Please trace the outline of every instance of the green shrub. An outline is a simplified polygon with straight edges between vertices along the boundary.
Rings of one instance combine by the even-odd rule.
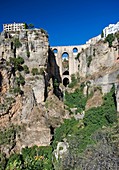
[[[28,50],[27,52],[27,56],[29,59],[30,55],[30,52]]]
[[[101,39],[102,37],[103,39],[104,35],[103,29],[101,33]]]
[[[80,54],[79,52],[75,58],[77,61],[79,59],[81,52]]]
[[[119,41],[119,32],[116,32],[115,34],[115,38],[116,36],[118,43]]]
[[[61,124],[61,126],[55,129],[54,135],[53,148],[56,148],[58,142],[60,142],[65,138],[66,138],[73,133],[74,133],[74,130],[76,132],[78,128],[79,122],[80,121],[78,121],[73,118],[71,119],[65,119],[63,124]]]
[[[21,94],[22,92],[21,88],[18,86],[14,88],[13,91],[15,94]]]
[[[11,143],[15,143],[15,140],[14,140],[16,132],[15,128],[12,124],[10,127],[0,131],[0,145],[6,145]]]
[[[24,65],[23,67],[25,74],[29,74],[30,73],[29,69],[27,65]]]
[[[71,83],[67,86],[70,88],[74,88],[72,87],[76,86],[77,82],[78,82],[75,76],[75,74],[72,74],[71,77]]]
[[[42,28],[40,29],[41,31],[41,33],[45,34],[48,39],[48,35],[47,31]]]
[[[87,57],[87,65],[89,68],[92,60],[92,56],[91,55]]]
[[[42,31],[40,32],[46,34],[46,32],[43,28],[39,29]]]
[[[6,155],[4,153],[0,153],[0,170],[5,170],[5,169],[7,162]]]
[[[31,148],[23,148],[21,152],[21,154],[15,154],[11,155],[8,161],[7,165],[6,170],[11,170],[15,169],[22,170],[22,169],[27,170],[51,170],[53,169],[52,164],[52,150],[51,146],[47,146],[43,147],[45,146],[40,147],[34,146]]]
[[[39,75],[38,68],[32,68],[31,74],[32,73],[34,75]]]
[[[22,71],[23,69],[22,64],[24,64],[24,59],[22,57],[18,56],[19,57],[15,58],[10,57],[9,59],[9,63],[13,65],[16,72],[18,69],[18,71]]]
[[[21,47],[22,45],[17,37],[16,39],[15,37],[13,44],[14,42],[14,46],[17,48]]]
[[[115,39],[114,34],[113,36],[113,32],[112,34],[108,34],[106,38],[105,37],[105,41],[109,43],[109,47],[112,47],[112,43]]]
[[[91,126],[89,125],[95,124],[97,126],[102,127],[104,124],[104,126],[114,123],[117,119],[116,107],[114,101],[114,86],[109,94],[108,92],[103,98],[103,105],[100,107],[90,109],[87,111],[86,112],[84,119],[84,124],[87,126]]]
[[[18,85],[24,85],[25,84],[25,80],[23,76],[20,74],[19,73],[19,77],[16,77],[17,86]]]
[[[81,88],[79,89],[77,89],[73,92],[75,93],[70,93],[66,92],[65,95],[65,105],[66,105],[70,108],[68,109],[73,108],[77,108],[77,111],[75,111],[81,113],[85,108],[86,103],[87,99],[83,94],[83,92]]]

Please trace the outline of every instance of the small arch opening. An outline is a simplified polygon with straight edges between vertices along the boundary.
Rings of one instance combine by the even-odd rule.
[[[69,83],[69,79],[68,78],[64,78],[63,80],[63,84],[66,88]]]
[[[74,48],[73,49],[73,53],[78,53],[78,49],[76,47]]]
[[[68,60],[69,56],[70,55],[66,52],[65,51],[62,55],[62,60]]]
[[[62,55],[62,62],[63,70],[66,69],[64,70],[69,69],[69,54],[66,52],[65,51]]]
[[[56,54],[59,52],[57,51],[59,50],[55,49],[52,51]]]
[[[69,75],[69,71],[67,70],[62,74],[65,75]]]

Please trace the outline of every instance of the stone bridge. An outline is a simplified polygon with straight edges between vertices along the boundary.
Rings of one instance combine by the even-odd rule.
[[[71,82],[71,76],[72,74],[76,74],[78,71],[79,61],[75,59],[77,56],[77,54],[81,52],[83,48],[84,49],[88,47],[88,45],[86,44],[84,45],[68,46],[52,46],[51,48],[53,51],[56,57],[56,61],[60,69],[60,74],[62,78],[62,81],[65,86],[68,86],[66,85],[70,83],[68,82]]]

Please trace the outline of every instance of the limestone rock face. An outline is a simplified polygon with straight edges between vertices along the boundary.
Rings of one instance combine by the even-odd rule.
[[[84,77],[95,74],[95,73],[99,73],[100,71],[105,70],[105,69],[113,66],[117,62],[118,54],[118,48],[116,40],[114,43],[114,46],[110,48],[108,47],[108,43],[101,42],[95,43],[97,44],[92,45],[83,51],[80,56],[80,70],[79,70],[81,78],[82,77]]]
[[[115,94],[118,102],[118,93],[119,75],[119,60],[118,62],[119,54],[118,42],[119,43],[115,38],[115,40],[112,44],[112,47],[109,47],[108,43],[106,43],[102,41],[95,43],[97,44],[91,45],[86,49],[81,52],[80,57],[80,65],[79,72],[82,82],[90,82],[90,86],[92,87],[96,86],[101,88],[103,94],[110,92],[111,89],[114,84],[117,91],[117,94],[115,91]],[[117,101],[117,105],[118,107],[118,103]],[[118,108],[117,109],[118,111]]]
[[[47,98],[46,102],[47,116],[47,117],[49,124],[54,128],[60,125],[61,122],[63,122],[63,119],[65,115],[65,111],[63,102],[62,101],[58,101],[60,100],[54,95],[52,94]]]
[[[12,152],[22,150],[20,149],[27,146],[29,147],[34,145],[43,146],[49,145],[52,137],[49,123],[46,109],[44,105],[45,95],[45,74],[44,70],[45,70],[47,66],[48,58],[49,44],[47,35],[39,29],[35,29],[33,30],[27,30],[19,32],[5,33],[1,33],[0,38],[0,122],[1,128],[0,126],[1,133],[5,128],[10,129],[10,126],[13,125],[13,130],[10,131],[12,136],[14,136],[14,141],[13,145],[9,144],[5,146],[3,145],[0,146],[1,150],[9,156]],[[24,63],[20,67],[20,71],[13,61],[13,63],[10,62],[10,57],[12,57],[14,60],[20,56],[24,59]],[[29,68],[29,72],[27,74],[22,68],[25,64]],[[32,70],[34,68],[36,69],[36,73],[32,74]]]
[[[43,102],[44,100],[44,94],[45,88],[45,84],[43,80],[43,77],[39,82],[38,79],[35,83],[33,88],[34,96],[36,100],[36,101],[38,104]]]
[[[102,96],[99,90],[97,90],[96,92],[95,90],[93,97],[88,100],[86,104],[86,108],[85,109],[87,110],[91,108],[101,106],[103,103]]]
[[[20,56],[23,58],[24,58],[26,64],[31,68],[35,67],[39,67],[39,65],[44,66],[46,63],[46,61],[48,53],[49,44],[47,36],[44,32],[43,34],[40,29],[36,29],[32,30],[24,30],[24,31],[8,33],[8,36],[6,37],[4,32],[1,34],[0,39],[1,44],[0,47],[0,58],[8,59],[11,57],[16,57]]]
[[[55,58],[53,54],[49,48],[49,44],[47,34],[39,29],[35,29],[33,30],[27,30],[18,32],[6,33],[1,33],[0,38],[0,126],[0,133],[6,129],[11,129],[11,125],[13,126],[9,136],[14,137],[14,142],[7,139],[9,144],[4,147],[4,144],[0,146],[0,149],[8,156],[12,153],[19,151],[24,147],[28,147],[36,145],[39,146],[45,146],[50,144],[52,137],[51,127],[54,128],[58,126],[62,122],[64,114],[64,107],[63,102],[59,101],[58,97],[57,97],[52,94],[47,100],[49,103],[53,103],[53,109],[50,104],[46,108],[45,102],[47,95],[49,82],[51,82],[51,89],[53,93],[53,82],[56,78],[60,84],[59,68],[56,64]],[[19,56],[24,59],[23,65],[16,60]],[[24,68],[25,64],[28,68],[27,73],[26,73]],[[35,68],[35,72],[31,71]],[[12,62],[10,60],[12,57]]]

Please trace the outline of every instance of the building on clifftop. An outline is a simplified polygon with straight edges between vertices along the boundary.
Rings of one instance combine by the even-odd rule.
[[[14,31],[18,31],[25,30],[25,23],[14,23],[16,22],[8,24],[3,24],[3,31],[9,31],[7,32]]]

